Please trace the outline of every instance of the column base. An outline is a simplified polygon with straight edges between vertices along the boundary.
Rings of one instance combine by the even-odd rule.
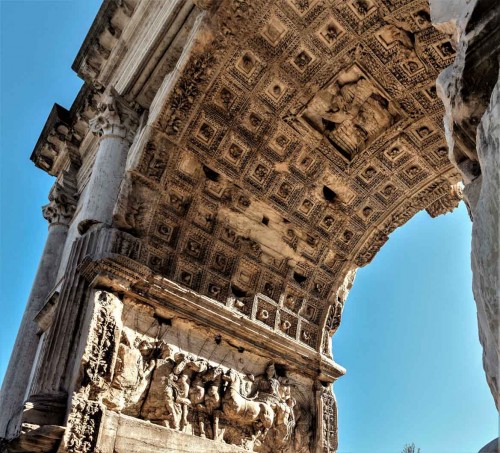
[[[9,441],[3,440],[0,439],[0,451],[7,453],[48,453],[56,451],[62,439],[65,429],[64,427],[55,425],[46,425],[42,426],[26,424],[22,424],[21,432],[18,437]]]
[[[21,421],[22,425],[34,425],[38,426],[47,425],[62,425],[65,419],[67,403],[67,395],[63,393],[54,395],[50,394],[31,395],[29,401],[25,402]]]

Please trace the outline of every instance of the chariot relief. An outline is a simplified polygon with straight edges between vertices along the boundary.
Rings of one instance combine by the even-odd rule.
[[[137,339],[131,342],[128,334],[122,334],[113,381],[101,400],[108,409],[128,415],[132,415],[172,429],[237,445],[253,451],[263,452],[280,451],[294,451],[294,444],[298,435],[302,439],[309,427],[303,426],[306,416],[302,414],[305,408],[300,407],[292,395],[291,382],[284,376],[277,376],[275,363],[270,363],[261,375],[246,374],[230,368],[215,365],[204,359],[179,350],[171,345],[162,342],[151,344]],[[301,420],[301,433],[295,435],[297,420]]]
[[[310,451],[313,402],[304,397],[303,385],[289,376],[285,366],[269,360],[258,374],[246,371],[244,361],[238,369],[210,359],[221,343],[221,337],[205,337],[199,354],[195,354],[167,341],[170,330],[155,319],[142,316],[142,324],[149,323],[148,327],[141,330],[122,317],[122,311],[127,313],[123,317],[140,316],[132,309],[124,308],[117,298],[104,292],[98,292],[91,331],[91,341],[82,364],[85,375],[94,369],[101,356],[115,356],[113,365],[100,373],[100,379],[83,380],[81,388],[74,396],[74,412],[72,416],[77,422],[76,429],[81,431],[83,423],[79,414],[82,401],[88,401],[99,418],[105,410],[139,419],[177,431],[237,446],[252,451],[265,453],[280,452]],[[94,445],[97,434],[93,429],[94,437],[87,435],[86,443]],[[78,443],[78,433],[72,431],[71,438],[73,443]],[[203,349],[209,350],[208,342],[213,343],[211,354],[202,354]],[[108,338],[120,339],[111,343]]]

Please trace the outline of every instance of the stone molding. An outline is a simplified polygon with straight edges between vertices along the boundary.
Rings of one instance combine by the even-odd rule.
[[[106,288],[110,291],[124,293],[132,297],[151,303],[161,312],[162,307],[173,309],[187,318],[191,317],[202,325],[220,330],[230,337],[239,337],[240,341],[248,342],[249,347],[256,347],[284,360],[291,357],[296,364],[303,367],[305,375],[320,376],[323,380],[332,382],[345,373],[345,369],[333,361],[327,353],[323,355],[313,352],[315,348],[297,342],[284,336],[283,332],[278,328],[273,332],[264,324],[243,318],[236,307],[229,307],[222,312],[219,302],[189,290],[171,281],[152,274],[148,267],[135,260],[144,244],[130,234],[111,228],[102,228],[91,232],[88,240],[96,244],[96,253],[89,253],[78,267],[81,274],[92,287]]]

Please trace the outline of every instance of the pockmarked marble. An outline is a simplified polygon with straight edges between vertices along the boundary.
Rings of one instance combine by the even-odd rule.
[[[31,157],[36,166],[57,178],[43,212],[50,224],[48,239],[0,397],[0,447],[9,452],[191,452],[334,453],[338,446],[337,407],[333,385],[347,371],[334,361],[331,339],[341,323],[343,309],[358,268],[369,264],[394,231],[422,209],[433,217],[452,211],[464,196],[474,220],[473,241],[474,286],[486,372],[492,390],[497,392],[498,262],[498,92],[494,61],[496,25],[485,2],[469,2],[467,19],[455,17],[459,0],[445,10],[442,2],[419,0],[202,0],[190,1],[105,0],[72,66],[85,83],[70,109],[54,106]]]

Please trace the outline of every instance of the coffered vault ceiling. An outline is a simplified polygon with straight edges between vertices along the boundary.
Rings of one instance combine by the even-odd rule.
[[[436,95],[435,81],[440,71],[454,61],[454,42],[431,25],[427,1],[369,0],[332,1],[324,0],[224,0],[220,2],[195,2],[207,10],[192,24],[194,41],[188,42],[174,72],[163,83],[162,91],[168,93],[160,106],[151,107],[149,123],[130,151],[129,167],[114,217],[116,226],[141,239],[131,256],[154,272],[191,289],[309,346],[327,352],[329,336],[338,325],[345,296],[356,269],[369,263],[393,230],[424,208],[433,217],[453,209],[460,199],[459,176],[449,162],[443,128],[443,107]],[[136,101],[150,108],[148,96],[140,95]],[[123,89],[125,99],[132,95]]]

